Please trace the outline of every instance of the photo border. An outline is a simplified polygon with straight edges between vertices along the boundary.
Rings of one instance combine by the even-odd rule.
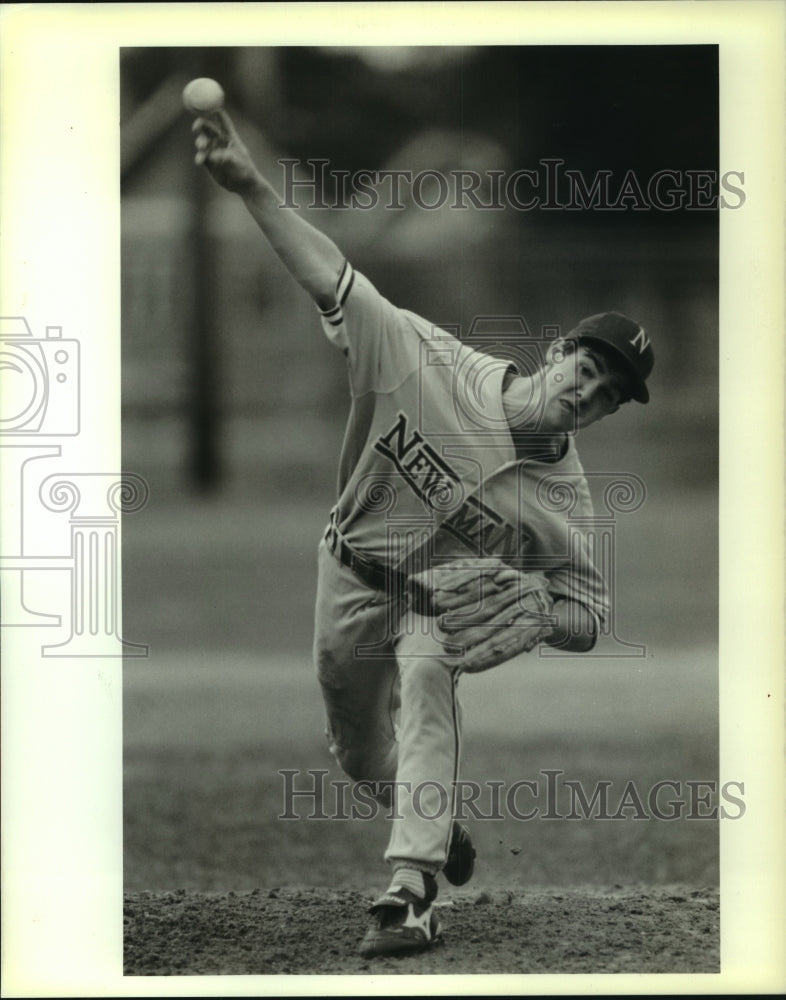
[[[745,780],[746,818],[721,827],[721,975],[419,976],[122,977],[121,661],[117,659],[46,660],[27,628],[3,635],[3,992],[14,996],[266,995],[386,992],[642,993],[777,992],[786,984],[784,841],[783,515],[784,227],[784,4],[757,2],[508,3],[470,4],[301,4],[9,5],[0,10],[0,158],[2,239],[0,316],[24,315],[37,336],[54,324],[82,344],[82,431],[72,455],[77,473],[120,473],[120,355],[119,48],[130,46],[246,44],[255,31],[264,45],[399,44],[655,44],[716,43],[720,46],[721,170],[744,170],[746,202],[742,210],[721,212],[720,311],[721,477],[720,775]],[[4,490],[4,515],[13,500]]]

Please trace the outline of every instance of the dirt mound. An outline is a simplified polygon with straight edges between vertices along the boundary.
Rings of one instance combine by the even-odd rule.
[[[356,950],[365,928],[371,897],[355,892],[308,888],[287,888],[218,894],[179,891],[127,893],[124,905],[125,975],[355,974],[718,973],[719,897],[716,889],[661,885],[656,888],[594,890],[456,891],[438,901],[444,932],[443,942],[423,954],[384,959],[361,959]]]

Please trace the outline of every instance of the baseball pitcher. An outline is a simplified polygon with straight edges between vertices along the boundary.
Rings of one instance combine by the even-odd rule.
[[[606,589],[583,536],[568,536],[564,516],[539,504],[535,493],[544,476],[564,475],[579,495],[574,515],[591,517],[591,500],[574,444],[574,433],[608,416],[629,400],[648,402],[646,381],[653,364],[652,345],[639,324],[616,312],[584,318],[568,335],[552,344],[539,371],[518,371],[511,363],[484,354],[386,300],[329,239],[288,207],[260,174],[225,110],[194,120],[196,158],[222,187],[238,195],[294,279],[313,297],[327,338],[346,356],[351,408],[339,462],[338,497],[319,548],[314,657],[325,705],[329,747],[344,772],[354,780],[368,782],[381,802],[397,804],[385,858],[392,871],[389,887],[371,906],[371,923],[359,949],[366,957],[425,949],[441,936],[434,905],[440,872],[453,885],[465,884],[473,872],[475,852],[467,829],[454,820],[453,798],[460,757],[459,679],[463,673],[485,671],[544,642],[576,653],[591,650],[608,609]]]

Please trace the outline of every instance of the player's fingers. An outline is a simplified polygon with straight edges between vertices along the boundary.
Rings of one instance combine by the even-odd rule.
[[[207,148],[197,150],[195,157],[195,163],[199,166],[204,165],[210,168],[220,168],[227,161],[226,152],[223,148],[216,148],[209,145]]]
[[[218,123],[210,119],[202,117],[197,117],[192,124],[192,131],[198,135],[203,135],[214,140],[221,140],[225,138],[225,135]]]
[[[195,153],[194,161],[197,166],[205,165],[209,168],[220,167],[223,161],[217,157],[217,151],[209,149],[199,150]]]
[[[222,107],[214,114],[213,118],[218,120],[222,134],[226,138],[239,142],[239,136],[229,115]]]
[[[237,162],[237,155],[232,149],[224,146],[214,146],[209,149],[208,153],[208,157],[210,161],[218,165],[233,164]]]

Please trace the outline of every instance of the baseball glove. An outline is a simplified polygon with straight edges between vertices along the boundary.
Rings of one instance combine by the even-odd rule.
[[[545,577],[539,574],[518,571],[497,558],[455,560],[412,575],[408,581],[408,590],[413,608],[421,614],[438,617],[440,629],[465,649],[461,671],[471,673],[485,671],[523,652],[529,651],[551,633],[555,621],[550,617],[553,607]]]

